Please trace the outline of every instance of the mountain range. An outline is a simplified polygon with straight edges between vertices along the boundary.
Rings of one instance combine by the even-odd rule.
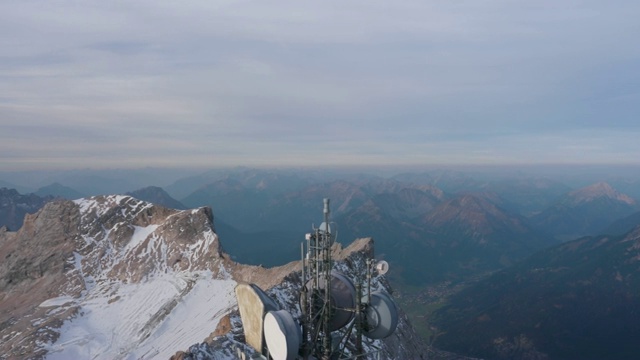
[[[501,359],[527,358],[574,359],[632,359],[640,353],[640,344],[636,341],[640,335],[640,326],[637,320],[640,307],[640,226],[622,236],[597,236],[578,239],[541,251],[514,266],[499,272],[451,297],[445,306],[436,312],[431,323],[439,327],[440,334],[436,342],[436,346],[474,356]]]
[[[542,212],[532,217],[532,221],[538,228],[545,228],[561,240],[570,240],[581,236],[598,234],[615,221],[630,215],[639,210],[638,203],[634,199],[613,189],[609,184],[601,182],[568,193],[558,200],[554,205]]]
[[[42,187],[37,190],[33,194],[43,197],[48,196],[70,200],[81,198],[86,196],[86,195],[67,186],[65,186],[59,183],[55,182],[55,183]]]
[[[477,178],[464,173],[452,172],[402,174],[388,178],[354,174],[343,176],[331,173],[260,170],[241,168],[229,172],[217,171],[179,180],[165,189],[155,186],[142,187],[118,197],[114,209],[98,216],[94,225],[103,224],[109,231],[93,229],[94,233],[79,233],[75,226],[65,225],[50,237],[66,233],[77,234],[61,243],[92,237],[107,245],[95,249],[103,254],[132,250],[125,245],[140,231],[165,220],[142,222],[120,219],[115,213],[139,208],[142,214],[159,205],[170,219],[180,213],[209,207],[216,220],[205,227],[223,239],[223,264],[247,263],[257,272],[266,271],[263,267],[278,267],[300,258],[300,243],[311,224],[318,226],[318,204],[330,197],[333,223],[339,241],[348,243],[357,238],[372,237],[378,257],[388,260],[393,270],[387,278],[406,297],[402,303],[411,303],[410,316],[413,321],[425,322],[423,315],[432,313],[419,297],[412,298],[409,290],[446,286],[459,290],[441,292],[451,296],[446,306],[428,321],[436,346],[468,355],[492,358],[582,358],[580,349],[591,349],[582,339],[564,335],[573,328],[589,327],[578,319],[595,323],[604,321],[584,314],[602,315],[588,306],[579,315],[571,315],[566,309],[584,306],[578,301],[564,304],[557,299],[590,299],[620,313],[633,314],[632,305],[607,304],[602,294],[614,291],[603,282],[585,278],[580,270],[546,274],[543,280],[527,280],[525,275],[552,265],[543,262],[553,258],[565,264],[557,268],[587,268],[599,265],[601,269],[624,260],[619,250],[598,245],[620,242],[640,223],[637,200],[604,182],[573,188],[546,178],[521,176],[499,179]],[[525,299],[537,291],[552,299],[560,313],[567,312],[563,325],[553,321],[545,330],[556,337],[551,339],[527,330],[531,323],[521,313],[534,320],[538,316],[519,307],[520,301],[547,315],[549,304],[532,304]],[[4,189],[7,200],[0,203],[0,228],[19,208],[33,214],[53,200],[53,196],[21,195],[17,191]],[[15,264],[10,273],[18,279],[42,276],[44,283],[57,282],[47,277],[49,265],[44,259],[32,254],[21,258],[24,269]],[[32,219],[22,229],[14,224],[0,231],[4,244],[36,235],[14,235],[34,230]],[[72,251],[64,247],[68,264],[54,271],[64,273],[77,266],[73,253],[89,256],[81,246]],[[114,195],[74,199],[78,207],[82,201],[113,202]],[[59,311],[65,319],[75,315],[81,299]],[[101,274],[103,280],[132,282],[125,275]],[[497,279],[518,270],[518,274],[503,286]],[[151,271],[149,278],[170,270],[170,266]],[[486,317],[469,315],[487,305]],[[64,189],[67,193],[74,188],[53,184],[48,190]],[[577,249],[575,257],[561,255],[572,246]],[[595,342],[592,329],[580,335]],[[582,292],[574,292],[573,283],[585,285]],[[21,205],[27,197],[33,199],[33,207]],[[619,293],[627,298],[637,296],[631,291]],[[607,349],[619,343],[607,338]],[[238,269],[235,280],[248,275]],[[473,324],[463,321],[478,317],[483,318]],[[15,326],[6,317],[2,326]],[[200,345],[202,351],[211,351],[210,345]],[[495,297],[481,289],[495,289]],[[455,334],[462,336],[466,342],[455,341]],[[193,271],[215,271],[208,266]],[[177,199],[171,196],[177,192],[185,195]],[[163,238],[153,230],[151,238]],[[118,244],[103,240],[117,238]],[[38,341],[55,341],[53,336]],[[626,350],[615,355],[623,359]],[[85,299],[69,290],[74,298]],[[634,279],[632,272],[622,278]],[[518,281],[526,281],[524,286],[517,287]],[[591,245],[577,246],[576,241]],[[470,302],[477,297],[480,305]],[[586,259],[594,262],[580,265]],[[549,345],[553,341],[561,345]]]
[[[634,213],[638,208],[635,200],[614,190],[609,184],[599,183],[580,189],[568,191],[568,187],[546,178],[522,176],[489,181],[454,172],[403,174],[388,178],[365,175],[352,175],[336,180],[331,173],[316,177],[302,173],[240,168],[227,172],[218,171],[178,180],[172,188],[186,188],[187,184],[200,187],[179,202],[158,186],[147,187],[126,193],[135,197],[176,209],[210,206],[216,214],[218,232],[240,240],[228,248],[230,253],[237,261],[273,266],[297,259],[297,250],[292,247],[307,230],[304,225],[314,221],[317,204],[327,197],[332,199],[333,218],[338,225],[338,235],[350,239],[366,236],[376,239],[379,253],[398,265],[397,281],[416,284],[459,279],[479,271],[493,271],[504,267],[558,241],[567,240],[583,235],[599,234],[610,224]],[[64,189],[67,194],[75,190],[63,185],[53,184],[47,189]],[[434,185],[443,185],[454,193],[444,191]]]

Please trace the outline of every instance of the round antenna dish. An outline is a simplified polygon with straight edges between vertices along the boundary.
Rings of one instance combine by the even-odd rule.
[[[364,313],[365,326],[364,329],[364,335],[372,339],[382,339],[391,335],[395,330],[397,326],[399,318],[397,309],[395,303],[386,293],[379,291],[371,292],[371,298],[368,296],[363,297],[363,303],[369,303]]]
[[[355,316],[355,312],[343,309],[354,309],[356,300],[356,291],[353,283],[346,275],[334,270],[331,273],[331,287],[330,300],[332,309],[329,327],[331,332],[345,327]],[[319,291],[318,293],[309,292],[311,303],[318,307],[322,306],[326,284],[324,280],[321,280],[317,287]],[[314,288],[315,279],[310,279],[306,285],[309,290]]]
[[[297,357],[302,338],[300,328],[296,323],[291,314],[284,310],[271,311],[266,314],[264,320],[264,331],[265,341],[270,355],[273,360],[293,360]]]
[[[375,266],[376,271],[377,269],[378,274],[382,275],[386,274],[389,270],[389,265],[387,261],[382,260],[378,262],[377,262]]]
[[[322,222],[319,227],[319,230],[324,232],[331,233],[331,226],[324,222]]]

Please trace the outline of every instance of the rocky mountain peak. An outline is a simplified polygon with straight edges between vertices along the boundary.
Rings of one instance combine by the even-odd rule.
[[[441,227],[449,224],[464,227],[475,232],[485,233],[490,231],[495,228],[496,222],[507,222],[511,221],[508,215],[491,202],[479,196],[469,194],[465,194],[444,202],[427,215],[425,222],[433,227]]]
[[[551,207],[532,217],[532,222],[539,228],[544,229],[560,240],[569,240],[588,235],[596,235],[616,221],[624,218],[634,213],[638,208],[635,200],[628,196],[619,192],[605,182],[601,182],[582,188],[567,194]]]
[[[129,196],[111,195],[79,199],[74,201],[52,201],[35,214],[26,216],[23,227],[17,232],[0,232],[0,321],[0,353],[18,357],[20,353],[41,356],[45,353],[55,354],[63,349],[53,345],[60,337],[72,349],[61,357],[83,358],[72,353],[81,349],[72,344],[91,344],[105,358],[120,358],[119,351],[149,351],[144,345],[152,332],[161,338],[168,335],[158,331],[158,326],[181,300],[198,291],[210,292],[213,296],[221,291],[230,293],[234,286],[225,267],[226,260],[214,231],[212,211],[207,207],[181,211],[154,205]],[[208,324],[204,319],[194,332],[206,337]],[[225,307],[232,297],[219,298],[219,307]],[[61,327],[73,317],[74,324],[67,329]],[[165,347],[189,346],[167,343]],[[197,278],[203,278],[200,287],[195,283]]]
[[[117,256],[103,256],[95,260],[106,266],[105,262],[109,263],[110,275],[126,276],[131,273],[134,281],[155,271],[178,270],[210,270],[214,262],[222,257],[222,250],[213,228],[213,215],[210,208],[204,207],[198,209],[181,211],[167,208],[139,200],[130,196],[112,195],[100,196],[73,201],[79,206],[81,219],[80,226],[84,243],[81,249],[101,249],[94,254],[117,253]]]
[[[44,206],[48,202],[54,199],[52,196],[47,196],[41,197],[35,194],[20,194],[16,189],[0,188],[0,226],[7,226],[8,229],[14,231],[18,229],[22,226],[25,215],[28,214],[34,213]]]
[[[569,197],[576,203],[587,203],[599,198],[606,198],[628,204],[632,206],[636,204],[635,200],[628,196],[619,192],[606,182],[599,182],[569,193]]]

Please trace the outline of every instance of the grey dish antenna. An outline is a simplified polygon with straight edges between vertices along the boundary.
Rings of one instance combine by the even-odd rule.
[[[355,316],[354,312],[347,309],[355,309],[357,299],[355,286],[351,280],[343,274],[332,269],[330,283],[331,289],[329,293],[331,312],[329,320],[329,331],[339,330],[348,324]],[[311,289],[315,288],[319,291],[308,293],[309,300],[316,311],[320,311],[322,304],[322,300],[325,296],[326,288],[326,282],[321,278],[318,284],[315,283],[316,279],[311,278],[307,283],[307,288]],[[300,300],[305,302],[305,299]]]
[[[369,304],[364,313],[365,326],[364,327],[364,335],[372,339],[382,339],[391,335],[395,330],[397,326],[399,317],[395,304],[388,294],[380,291],[374,291],[370,296],[365,296],[362,302]]]
[[[389,270],[389,265],[387,261],[381,260],[375,264],[375,269],[377,270],[378,274],[382,275],[386,274]]]
[[[330,233],[331,231],[331,226],[324,222],[322,222],[319,227],[319,229],[320,231]]]

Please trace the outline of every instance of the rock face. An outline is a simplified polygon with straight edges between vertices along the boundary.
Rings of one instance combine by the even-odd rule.
[[[212,214],[209,208],[181,211],[151,205],[128,196],[100,196],[76,201],[57,201],[49,203],[38,213],[26,217],[24,226],[17,232],[1,231],[0,236],[0,255],[4,260],[0,266],[0,323],[1,353],[17,357],[39,357],[47,353],[61,358],[86,357],[90,351],[104,358],[122,357],[128,354],[139,356],[141,351],[163,354],[156,344],[161,341],[173,346],[187,346],[210,333],[206,323],[182,343],[172,343],[161,330],[172,319],[170,315],[181,303],[193,303],[193,309],[200,309],[208,291],[225,293],[220,297],[219,312],[231,304],[234,284],[225,269],[226,260],[212,226]],[[175,352],[172,348],[164,354]]]
[[[57,296],[59,290],[78,280],[65,274],[73,268],[68,260],[72,253],[78,231],[77,227],[79,214],[77,207],[69,203],[51,202],[35,215],[27,215],[23,226],[19,232],[15,233],[0,231],[0,311],[0,353],[20,358],[27,356],[38,357],[46,353],[35,344],[49,342],[56,338],[56,333],[48,329],[62,326],[62,320],[77,313],[77,308],[69,307],[54,316],[46,316],[46,309],[37,307],[40,303],[51,297]],[[59,217],[64,217],[66,221],[58,221]],[[38,326],[33,326],[34,322],[38,322]]]
[[[18,229],[22,226],[25,215],[34,213],[43,207],[48,202],[54,199],[52,196],[46,196],[42,197],[34,194],[22,195],[17,190],[5,188],[0,188],[0,227],[5,226],[10,230],[14,231]]]
[[[105,272],[108,277],[135,282],[156,272],[206,270],[213,269],[222,257],[221,248],[213,229],[213,216],[209,208],[186,211],[178,211],[158,206],[126,196],[105,197],[101,196],[88,199],[81,199],[74,202],[83,215],[80,227],[84,243],[82,249],[86,251],[82,255],[86,263],[95,264],[97,272]]]
[[[296,313],[301,264],[297,262],[269,269],[235,263],[224,253],[213,226],[213,216],[209,207],[182,211],[158,206],[126,196],[99,196],[71,201],[53,201],[34,214],[26,217],[22,228],[15,233],[0,227],[0,316],[0,354],[9,358],[46,358],[57,359],[80,358],[168,358],[181,349],[183,357],[214,358],[234,357],[233,346],[250,351],[242,342],[242,330],[233,289],[239,281],[252,282],[264,289],[282,306]],[[390,338],[369,344],[379,349],[383,358],[419,358],[428,352],[403,313],[397,331]],[[372,255],[373,243],[370,239],[360,239],[345,249],[334,247],[334,257],[340,270],[352,276],[361,271],[365,257]],[[374,278],[374,287],[391,291],[384,278]]]

